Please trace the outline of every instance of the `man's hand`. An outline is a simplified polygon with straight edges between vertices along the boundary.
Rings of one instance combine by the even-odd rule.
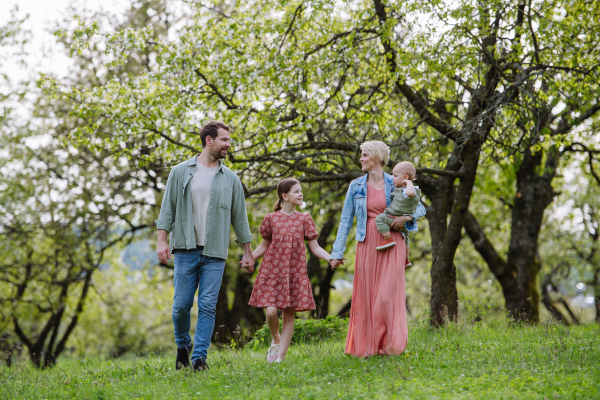
[[[169,259],[171,259],[171,254],[169,246],[167,242],[167,231],[163,230],[158,230],[157,251],[157,255],[160,262],[167,264]]]
[[[254,270],[255,259],[252,253],[251,248],[251,244],[249,243],[245,243],[244,245],[243,243],[244,250],[244,254],[240,263],[241,265],[242,270],[244,270],[248,273],[252,273]]]
[[[413,219],[413,217],[408,215],[403,215],[401,216],[394,216],[394,221],[391,225],[390,223],[390,228],[394,230],[399,231],[402,229],[406,222],[414,220]]]
[[[248,255],[245,254],[242,258],[242,261],[240,262],[243,270],[244,270],[248,273],[252,273],[254,270],[254,266],[255,262],[254,258],[251,253]]]
[[[344,264],[345,258],[341,258],[343,259],[330,259],[329,262],[331,266],[332,270],[334,270],[339,266]]]

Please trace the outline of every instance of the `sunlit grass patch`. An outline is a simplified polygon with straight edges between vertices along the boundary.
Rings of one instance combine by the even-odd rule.
[[[308,341],[292,346],[284,364],[267,364],[262,346],[257,352],[250,345],[243,350],[211,350],[209,357],[210,371],[200,374],[174,370],[174,356],[105,360],[93,358],[79,360],[63,358],[55,369],[39,371],[22,361],[10,369],[2,368],[0,372],[0,398],[5,399],[110,399],[115,398],[164,399],[187,398],[345,398],[349,399],[394,398],[429,399],[550,398],[598,398],[600,394],[600,351],[598,347],[600,329],[594,325],[568,328],[554,325],[513,327],[485,325],[451,324],[444,329],[411,328],[408,348],[403,355],[360,359],[344,355],[344,341],[339,339]]]

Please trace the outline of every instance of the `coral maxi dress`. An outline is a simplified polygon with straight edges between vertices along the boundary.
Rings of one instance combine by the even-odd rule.
[[[305,240],[314,240],[318,235],[311,215],[296,212],[290,215],[278,211],[266,215],[260,229],[262,237],[271,242],[265,254],[250,298],[249,305],[262,308],[272,306],[282,309],[295,309],[296,311],[315,310],[315,304],[307,271]]]
[[[346,354],[362,357],[377,354],[400,354],[406,349],[408,334],[406,316],[405,281],[405,266],[406,250],[404,240],[400,232],[391,230],[391,234],[397,245],[384,251],[377,251],[376,247],[382,240],[382,235],[376,230],[375,219],[386,207],[385,190],[376,190],[367,185],[367,223],[365,240],[357,244],[351,311],[346,346]]]

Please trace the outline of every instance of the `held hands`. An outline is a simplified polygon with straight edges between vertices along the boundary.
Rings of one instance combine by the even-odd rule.
[[[254,270],[255,258],[256,258],[254,254],[252,252],[251,245],[248,241],[248,243],[243,244],[244,252],[244,254],[239,264],[241,264],[241,269],[247,272],[248,273],[252,273]]]
[[[341,258],[343,259],[330,259],[329,262],[331,266],[332,270],[336,270],[334,269],[341,265],[344,265],[345,258]]]
[[[239,263],[241,265],[241,269],[247,272],[247,273],[251,273],[254,271],[255,259],[251,252],[250,254],[244,254],[244,255]]]

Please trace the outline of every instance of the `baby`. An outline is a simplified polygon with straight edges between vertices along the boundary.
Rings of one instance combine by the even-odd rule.
[[[398,192],[392,193],[392,201],[389,207],[387,207],[383,213],[379,214],[375,221],[378,231],[382,234],[384,241],[375,249],[380,250],[384,250],[396,245],[396,243],[392,238],[390,231],[390,226],[394,221],[393,216],[409,215],[414,214],[421,198],[421,191],[418,186],[414,186],[412,181],[415,180],[416,170],[413,164],[407,161],[396,164],[393,170],[393,181],[396,188],[402,188],[401,193]],[[410,242],[409,237],[409,233],[404,226],[401,231],[405,240],[406,248],[406,269],[412,265],[409,260],[409,248]]]

